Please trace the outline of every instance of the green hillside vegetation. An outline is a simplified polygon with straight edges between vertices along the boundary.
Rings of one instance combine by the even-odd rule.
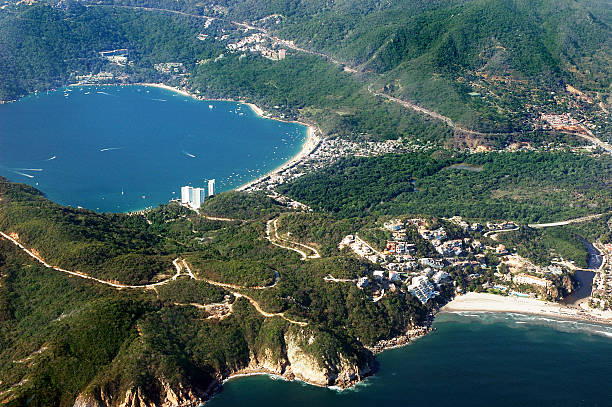
[[[151,64],[176,60],[192,68],[199,57],[215,54],[220,47],[195,39],[201,22],[151,13],[141,15],[127,11],[96,8],[86,8],[77,4],[65,12],[40,3],[14,13],[0,12],[0,65],[0,71],[4,79],[0,87],[0,99],[7,101],[37,90],[41,91],[65,85],[76,74],[96,73],[106,68],[104,59],[97,54],[101,51],[128,48],[135,65],[127,68],[135,81],[157,81],[160,77]]]
[[[9,405],[68,405],[83,391],[98,395],[101,389],[115,397],[123,397],[129,388],[140,387],[146,396],[157,396],[164,385],[189,384],[196,392],[205,390],[221,373],[244,367],[251,352],[270,351],[282,358],[285,334],[296,334],[296,328],[281,318],[263,318],[245,298],[234,299],[228,290],[182,276],[152,290],[135,289],[119,291],[105,285],[46,268],[19,250],[5,238],[0,243],[0,364],[0,391],[10,390]],[[363,346],[397,335],[425,318],[428,310],[413,297],[399,293],[387,295],[383,300],[373,304],[368,293],[350,284],[331,284],[322,279],[327,275],[343,278],[357,278],[368,272],[370,265],[329,247],[330,257],[305,262],[295,253],[274,246],[265,239],[265,224],[272,210],[281,210],[260,196],[235,193],[221,194],[212,201],[219,212],[209,215],[234,214],[231,204],[241,198],[262,203],[251,212],[260,215],[242,222],[211,222],[207,230],[191,232],[200,217],[173,204],[147,212],[148,225],[143,216],[103,214],[63,207],[52,203],[31,187],[2,180],[0,184],[0,230],[6,233],[19,233],[19,239],[48,258],[100,277],[127,282],[146,282],[147,276],[133,271],[155,269],[147,261],[159,255],[168,261],[179,256],[188,260],[196,276],[241,286],[270,285],[278,272],[276,286],[262,290],[242,288],[238,292],[251,296],[268,312],[283,312],[295,320],[308,322],[307,333],[317,338],[314,344],[303,344],[322,362],[336,359],[339,349],[354,361],[364,361],[372,356]],[[329,227],[334,238],[349,229],[347,223],[324,216],[320,218],[285,211],[280,217],[291,219],[298,231],[312,225],[316,236],[328,240],[319,232]],[[188,304],[211,304],[226,301],[232,304],[232,314],[219,321],[200,308]],[[361,219],[364,228],[372,228],[373,224]],[[240,215],[246,215],[244,208],[237,206]],[[25,383],[12,387],[25,378]]]
[[[127,75],[127,82],[172,82],[176,80],[154,70],[154,64],[165,62],[182,62],[189,75],[187,85],[195,91],[212,98],[245,99],[254,102],[280,116],[295,118],[318,123],[325,133],[354,138],[393,139],[417,135],[428,140],[443,140],[451,134],[445,125],[428,120],[417,114],[380,100],[363,89],[363,84],[323,58],[297,54],[278,62],[270,61],[260,56],[228,54],[223,43],[211,40],[201,41],[195,37],[204,30],[204,21],[196,18],[174,16],[163,13],[133,11],[126,9],[75,6],[63,11],[40,4],[10,13],[0,13],[0,48],[7,51],[0,54],[0,72],[5,79],[0,84],[0,100],[11,100],[32,92],[61,86],[75,80],[76,75],[109,70],[118,75]],[[106,63],[98,51],[126,48],[133,64],[121,69]],[[221,54],[225,57],[212,62],[198,65],[197,61],[213,61]]]
[[[538,265],[543,266],[548,266],[554,258],[562,258],[570,261],[574,261],[576,266],[587,268],[588,254],[585,249],[584,244],[568,229],[564,226],[559,227],[542,229],[533,229],[526,227],[521,228],[519,231],[500,234],[497,239],[507,247],[515,247],[519,255],[528,258]]]
[[[609,157],[603,156],[597,159],[568,153],[546,153],[524,152],[520,153],[497,153],[462,155],[419,153],[368,158],[349,158],[317,173],[307,175],[281,187],[282,192],[317,209],[329,211],[343,217],[362,216],[369,214],[425,214],[448,217],[458,215],[471,218],[512,220],[520,222],[552,221],[569,219],[589,214],[609,212],[612,208],[609,191],[612,162]],[[477,167],[450,168],[451,164],[466,163]]]
[[[359,80],[349,79],[319,57],[314,68],[311,61],[289,57],[285,62],[277,63],[249,56],[237,63],[238,56],[223,51],[223,42],[194,40],[195,28],[202,21],[186,17],[174,18],[159,12],[140,13],[107,7],[92,7],[80,16],[78,7],[72,7],[70,12],[78,16],[71,27],[51,27],[51,31],[81,35],[79,24],[94,16],[99,19],[95,34],[106,44],[117,44],[134,50],[135,63],[134,77],[156,77],[148,62],[172,59],[184,62],[197,79],[191,84],[207,94],[250,98],[268,107],[279,106],[282,113],[295,117],[303,104],[312,105],[313,111],[300,112],[304,118],[321,119],[317,114],[323,108],[325,123],[330,122],[338,133],[355,135],[362,132],[396,138],[402,132],[388,130],[400,123],[414,132],[443,134],[442,130],[434,129],[414,118],[407,120],[383,107],[363,89],[368,86],[420,104],[448,116],[461,125],[490,132],[530,131],[530,122],[541,108],[554,111],[560,108],[550,93],[568,96],[566,83],[592,94],[597,101],[609,104],[612,25],[612,13],[604,0],[563,0],[555,2],[522,0],[408,1],[375,2],[356,0],[330,2],[317,0],[306,3],[286,1],[262,2],[249,0],[204,2],[155,0],[146,1],[108,0],[102,4],[152,7],[218,17],[232,31],[229,21],[248,21],[312,51],[325,53],[364,72]],[[6,15],[10,43],[26,38],[38,38],[40,28],[34,26],[31,33],[10,26],[16,20]],[[62,47],[68,52],[83,48],[74,58],[82,58],[91,50],[83,43]],[[37,41],[27,41],[25,52],[47,58],[45,53],[28,48]],[[194,61],[215,59],[222,52],[224,59],[196,67]],[[47,69],[41,77],[56,76],[67,69]],[[22,73],[10,69],[17,65],[5,63],[7,73],[20,77]],[[107,35],[103,27],[118,27],[117,34]],[[161,30],[152,33],[147,22],[155,22]],[[55,15],[52,19],[35,17],[47,23],[62,18]],[[15,87],[4,91],[8,95],[15,94]],[[349,111],[349,117],[333,113]],[[594,106],[584,105],[584,109],[592,112]],[[265,18],[273,15],[280,20]]]
[[[464,125],[485,130],[511,131],[523,128],[522,124],[529,114],[525,109],[525,104],[550,105],[549,91],[563,92],[565,82],[584,90],[609,92],[612,57],[612,14],[604,1],[577,1],[566,0],[557,2],[513,0],[474,0],[462,2],[442,1],[436,2],[396,1],[383,3],[361,2],[322,2],[311,9],[304,7],[293,13],[289,2],[274,12],[287,16],[279,27],[271,27],[284,37],[294,39],[304,47],[330,53],[341,60],[377,74],[372,79],[376,85],[396,95],[432,108]],[[258,8],[254,3],[244,1],[253,10]],[[483,96],[471,96],[472,91]]]

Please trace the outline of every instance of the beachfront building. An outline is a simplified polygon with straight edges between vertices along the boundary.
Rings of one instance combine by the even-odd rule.
[[[524,273],[522,273],[513,277],[513,282],[517,284],[525,284],[541,286],[547,288],[548,288],[552,285],[551,281],[546,279],[534,276],[529,275]]]
[[[434,297],[440,293],[434,289],[436,288],[434,286],[425,275],[421,275],[419,276],[413,277],[411,285],[407,287],[407,290],[416,297],[423,305],[430,299]]]
[[[194,209],[199,209],[201,205],[204,201],[206,196],[206,192],[204,188],[193,188],[193,198],[190,204]]]
[[[183,186],[181,189],[181,203],[184,204],[189,204],[192,198],[192,192],[193,188],[189,186]]]
[[[203,188],[195,188],[188,186],[183,186],[181,189],[181,204],[187,205],[193,209],[199,209],[201,205],[204,201],[206,196],[206,190]]]
[[[215,193],[215,179],[210,179],[212,180],[208,180],[208,196],[213,196]]]

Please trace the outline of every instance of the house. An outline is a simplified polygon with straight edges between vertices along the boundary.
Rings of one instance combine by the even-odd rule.
[[[508,254],[508,250],[506,248],[503,244],[501,244],[497,246],[496,249],[495,248],[497,254],[502,255]]]
[[[369,286],[369,280],[366,276],[359,278],[357,283],[357,287],[361,288],[365,288],[365,287]]]
[[[392,254],[400,254],[411,253],[415,251],[415,245],[402,241],[387,241],[385,251]]]
[[[463,243],[461,239],[455,239],[457,240],[452,240],[445,242],[440,245],[436,247],[436,251],[443,256],[457,256],[463,253]]]
[[[445,264],[443,260],[438,260],[431,258],[422,258],[418,261],[422,266],[429,267],[436,269],[441,269],[443,268]]]
[[[436,284],[439,285],[450,280],[451,280],[451,276],[447,273],[443,271],[439,271],[432,277],[432,281]]]
[[[374,271],[373,274],[374,278],[378,280],[378,281],[382,281],[384,279],[385,275],[385,271],[383,270],[376,270],[378,271]]]
[[[401,277],[399,273],[397,271],[389,270],[388,273],[388,277],[391,282],[401,282]]]

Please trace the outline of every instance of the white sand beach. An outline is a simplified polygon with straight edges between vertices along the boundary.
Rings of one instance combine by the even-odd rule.
[[[284,120],[266,115],[263,109],[253,103],[242,101],[238,101],[226,99],[212,99],[194,95],[182,89],[177,88],[161,83],[138,83],[135,85],[155,87],[175,92],[182,95],[200,100],[227,101],[241,103],[247,105],[256,114],[260,117],[278,121],[301,124],[307,127],[307,138],[299,152],[294,157],[277,168],[252,181],[251,181],[236,188],[237,191],[243,191],[262,180],[279,173],[295,165],[312,152],[319,144],[321,140],[315,127],[306,123],[296,121]]]
[[[548,316],[565,319],[574,319],[585,320],[602,323],[612,324],[612,313],[575,307],[570,307],[552,302],[548,302],[530,298],[522,298],[511,296],[504,296],[492,294],[471,292],[466,294],[458,296],[442,308],[440,312],[505,312],[531,314]]]
[[[236,188],[237,191],[244,191],[253,185],[258,183],[264,179],[282,172],[300,162],[306,157],[312,153],[319,144],[321,140],[319,136],[317,135],[314,127],[300,122],[308,128],[307,139],[300,150],[293,158],[277,168],[256,179]]]

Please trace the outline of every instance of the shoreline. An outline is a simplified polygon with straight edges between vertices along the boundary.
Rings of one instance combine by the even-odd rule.
[[[568,307],[558,303],[545,301],[529,298],[507,297],[494,294],[470,292],[456,297],[431,315],[430,324],[415,328],[393,338],[380,341],[371,347],[366,347],[375,356],[389,350],[405,347],[432,332],[432,323],[437,315],[446,313],[451,314],[464,312],[532,315],[551,318],[563,321],[573,321],[608,326],[612,326],[612,311],[598,315],[592,310]],[[252,376],[269,376],[272,380],[299,381],[311,385],[341,391],[354,387],[376,373],[373,372],[355,381],[344,387],[325,385],[310,382],[294,375],[290,372],[279,373],[259,366],[254,368],[245,368],[229,374],[220,381],[221,386],[231,380]]]
[[[606,311],[589,310],[582,308],[570,307],[557,303],[528,298],[508,297],[494,294],[470,292],[456,297],[451,301],[440,309],[440,313],[477,312],[500,313],[512,313],[543,316],[564,320],[587,322],[605,325],[612,325],[612,311],[604,312]]]
[[[307,131],[306,137],[299,151],[287,161],[276,168],[255,179],[232,189],[235,191],[244,191],[254,185],[300,163],[303,159],[312,153],[318,146],[321,140],[317,133],[320,133],[319,129],[311,124],[295,120],[286,120],[274,117],[266,113],[262,108],[251,102],[240,100],[209,98],[192,94],[186,90],[161,83],[134,83],[126,85],[109,85],[112,86],[132,86],[134,85],[158,88],[174,92],[187,97],[202,101],[225,101],[243,104],[249,107],[260,118],[273,120],[281,122],[299,124],[306,127]],[[98,86],[96,85],[81,85],[84,86]],[[68,85],[71,86],[81,86],[79,85]]]
[[[253,186],[298,164],[318,147],[321,141],[321,137],[316,134],[321,132],[315,125],[295,120],[286,120],[269,115],[260,107],[253,103],[243,100],[239,100],[215,98],[210,98],[193,94],[186,90],[162,83],[138,82],[137,83],[121,84],[70,84],[65,87],[71,87],[88,86],[92,87],[101,86],[140,86],[158,88],[173,92],[200,101],[218,101],[238,103],[248,106],[255,114],[261,118],[287,123],[292,123],[304,126],[307,130],[305,139],[299,151],[291,158],[277,167],[258,177],[252,180],[232,189],[235,191],[244,191]]]

